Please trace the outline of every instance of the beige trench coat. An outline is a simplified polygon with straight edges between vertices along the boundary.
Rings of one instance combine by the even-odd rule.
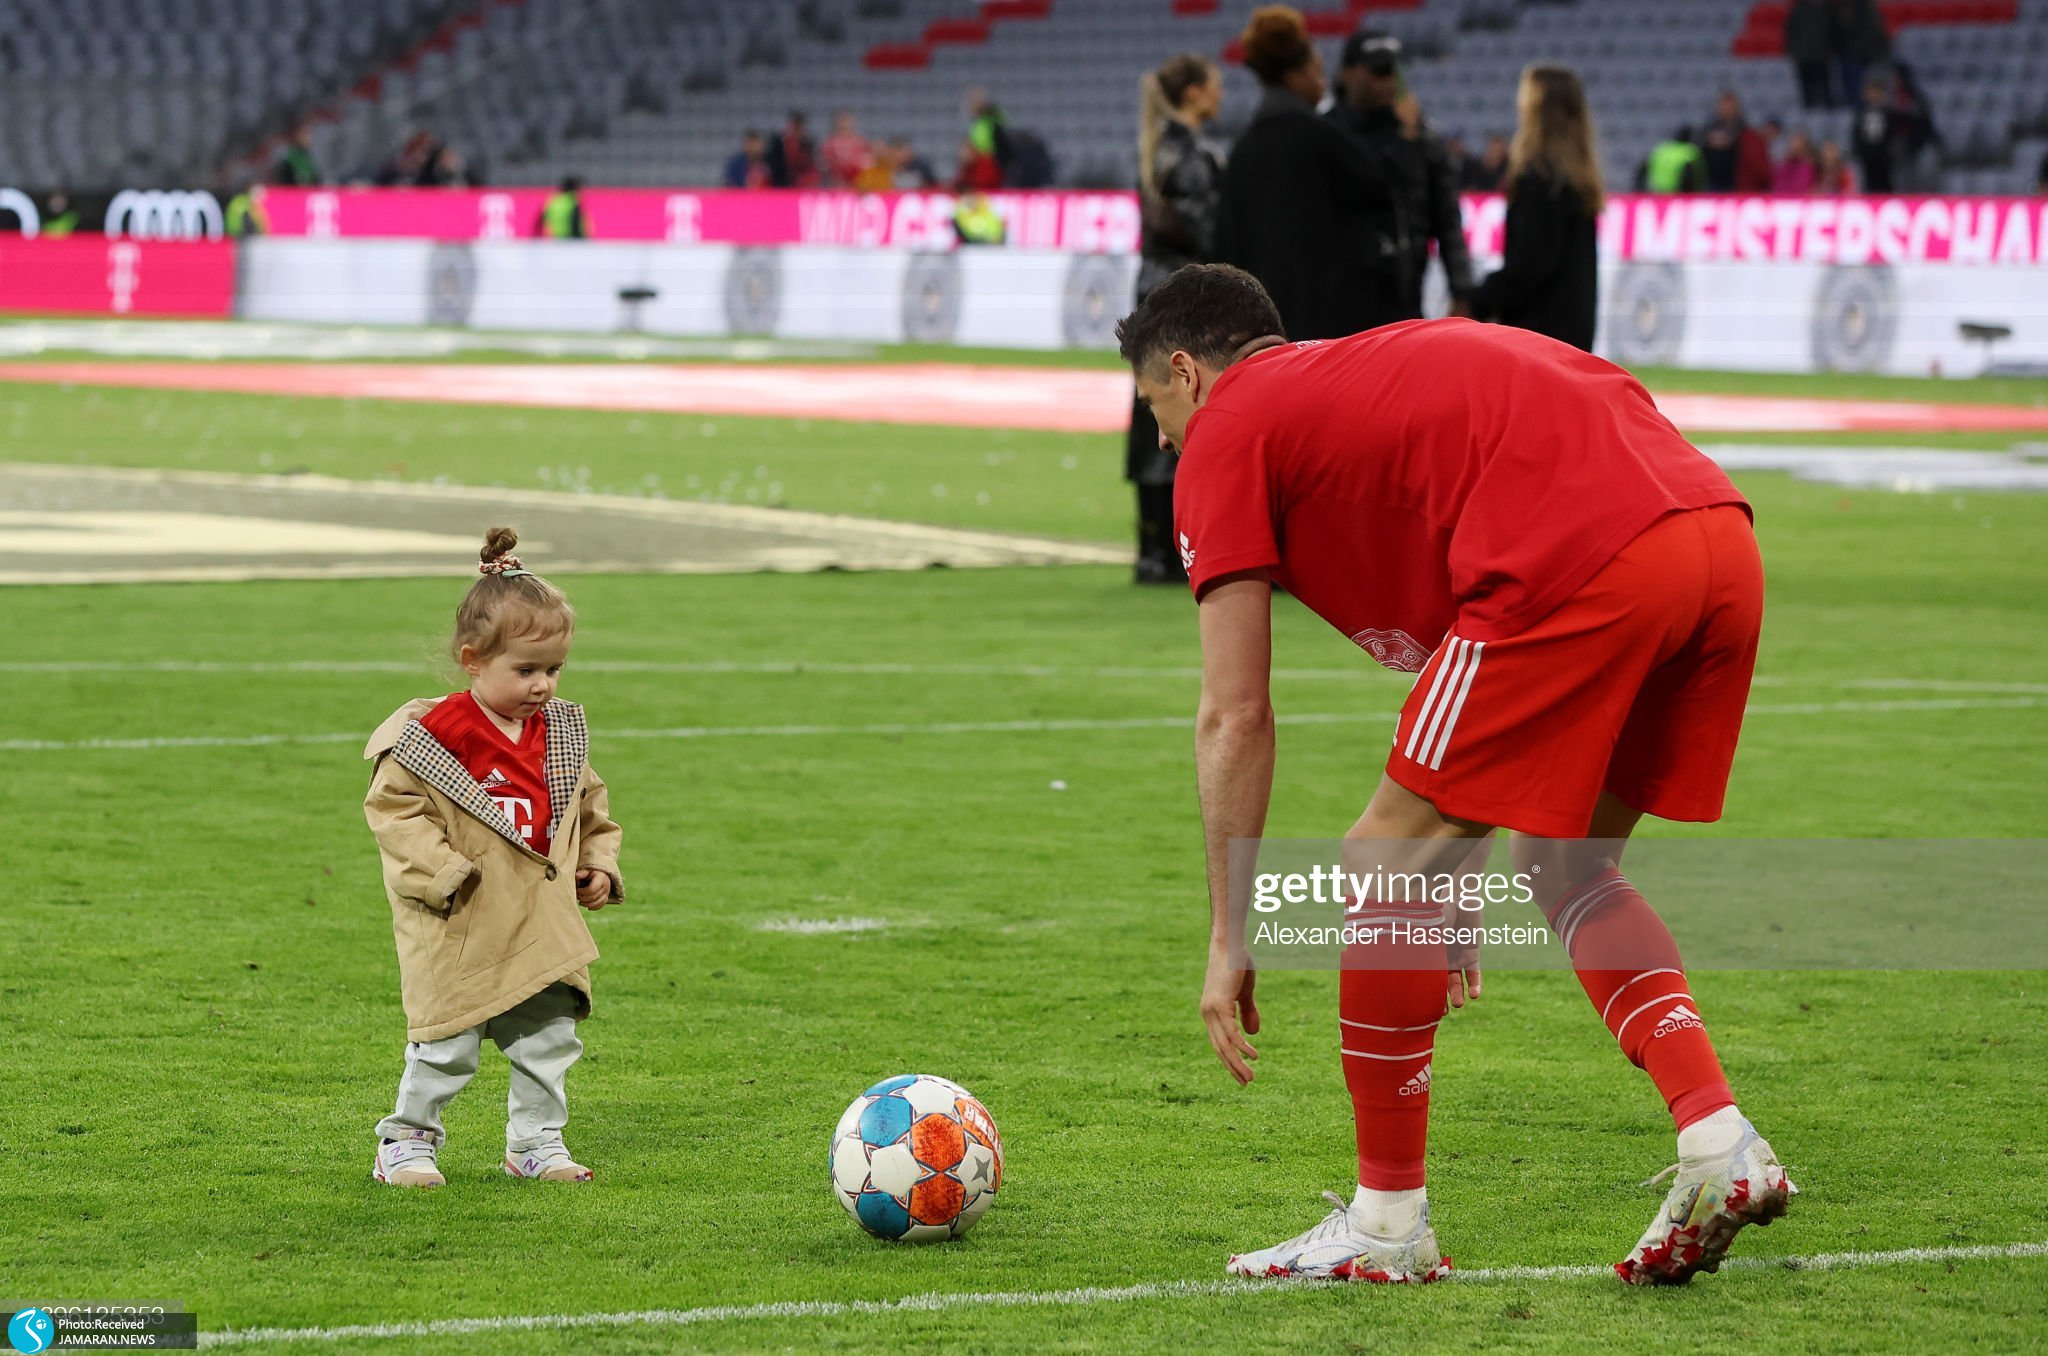
[[[402,707],[371,736],[363,756],[375,764],[364,809],[379,846],[393,921],[409,1041],[435,1041],[481,1024],[559,981],[579,991],[578,1019],[590,1014],[589,963],[599,955],[575,896],[575,874],[586,867],[608,872],[613,902],[624,898],[618,864],[621,829],[609,818],[607,789],[587,762],[588,734],[581,707],[558,699],[548,702],[545,771],[552,807],[551,852],[544,857],[525,844],[474,778],[418,721],[440,699],[421,699]]]

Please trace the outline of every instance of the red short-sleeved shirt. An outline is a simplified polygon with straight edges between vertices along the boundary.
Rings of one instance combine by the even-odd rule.
[[[517,743],[507,738],[468,691],[452,694],[434,706],[420,721],[427,731],[466,767],[529,847],[545,856],[550,850],[551,801],[545,776],[546,722],[544,711],[527,718]]]
[[[1674,511],[1745,501],[1718,466],[1681,437],[1628,372],[1565,344],[1510,327],[1447,320],[1404,322],[1340,340],[1297,343],[1258,353],[1224,371],[1189,424],[1175,484],[1176,531],[1195,594],[1220,575],[1259,568],[1388,667],[1417,671],[1456,618],[1459,636],[1481,641],[1513,635],[1549,614],[1651,523]]]

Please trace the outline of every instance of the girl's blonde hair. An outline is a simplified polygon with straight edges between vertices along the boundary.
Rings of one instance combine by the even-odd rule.
[[[484,575],[471,586],[456,610],[455,630],[449,651],[459,664],[465,646],[478,658],[488,659],[502,652],[512,639],[573,632],[576,614],[562,590],[526,570],[511,553],[519,541],[515,530],[500,525],[487,530],[479,556]]]
[[[1206,59],[1194,53],[1183,53],[1169,59],[1156,70],[1145,73],[1139,80],[1140,106],[1138,145],[1141,191],[1156,197],[1159,190],[1157,160],[1157,151],[1165,123],[1172,118],[1189,92],[1208,83],[1215,76],[1215,67]]]
[[[1594,128],[1583,83],[1571,68],[1537,63],[1524,69],[1518,94],[1519,121],[1509,152],[1506,192],[1512,198],[1524,174],[1532,170],[1549,173],[1575,190],[1591,215],[1598,215],[1605,207],[1606,195]]]

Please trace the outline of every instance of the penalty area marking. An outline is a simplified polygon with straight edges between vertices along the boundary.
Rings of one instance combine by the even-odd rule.
[[[1048,1291],[928,1293],[895,1300],[797,1301],[603,1313],[526,1315],[327,1327],[230,1329],[201,1334],[201,1346],[211,1347],[374,1339],[414,1339],[494,1333],[637,1327],[684,1327],[703,1324],[784,1319],[819,1319],[960,1311],[989,1308],[1080,1307],[1137,1301],[1297,1294],[1346,1282],[1221,1280],[1141,1283],[1122,1287],[1087,1287]],[[2048,1241],[1996,1245],[1931,1247],[1770,1258],[1739,1257],[1726,1260],[1722,1271],[1839,1271],[1920,1264],[2048,1258]],[[1467,1285],[1586,1279],[1612,1275],[1607,1265],[1566,1265],[1549,1267],[1519,1266],[1451,1272],[1448,1282]]]
[[[1047,733],[1193,729],[1192,716],[1051,719],[922,723],[810,724],[606,729],[599,734],[602,740],[675,740],[720,738],[886,736]],[[253,747],[355,743],[367,739],[362,732],[317,732],[219,736],[179,736],[56,740],[24,739],[0,740],[0,752],[51,752]],[[2048,705],[2048,695],[1752,704],[1746,714],[1752,716],[1921,712],[2032,708]],[[1277,714],[1274,723],[1281,726],[1324,726],[1392,723],[1394,711]]]

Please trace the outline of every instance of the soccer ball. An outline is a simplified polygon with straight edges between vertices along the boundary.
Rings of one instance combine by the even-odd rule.
[[[991,1205],[1002,1181],[1002,1145],[995,1122],[981,1103],[964,1089],[948,1080],[928,1075],[901,1075],[878,1082],[855,1099],[838,1121],[831,1139],[830,1168],[835,1197],[861,1227],[876,1237],[894,1241],[929,1242],[961,1237]]]

